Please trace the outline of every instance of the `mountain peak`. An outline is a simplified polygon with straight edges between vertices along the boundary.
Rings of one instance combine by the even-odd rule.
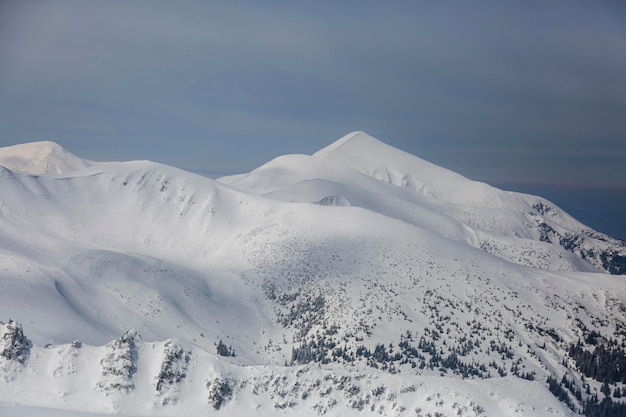
[[[0,148],[0,165],[1,165],[15,172],[34,175],[51,174],[62,174],[88,167],[92,165],[91,161],[84,160],[79,158],[67,151],[57,143],[50,141],[37,141]]]
[[[482,183],[471,180],[449,170],[431,163],[416,156],[387,144],[375,138],[364,132],[358,131],[348,134],[314,154],[314,157],[330,160],[344,165],[376,179],[438,200],[442,200],[456,204],[485,207],[499,207],[505,204],[502,198],[501,191]]]

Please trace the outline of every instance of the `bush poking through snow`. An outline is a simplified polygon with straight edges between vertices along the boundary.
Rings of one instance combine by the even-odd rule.
[[[221,356],[228,357],[232,357],[236,356],[234,349],[230,346],[226,346],[226,344],[224,344],[222,340],[220,340],[216,347],[217,351],[217,353]]]
[[[191,353],[175,343],[168,341],[164,347],[164,356],[157,379],[156,390],[158,396],[163,396],[162,405],[173,404],[177,403],[176,394],[177,390],[176,387],[186,376],[189,362],[191,358]]]
[[[8,360],[19,362],[20,364],[24,364],[28,358],[32,344],[24,335],[22,325],[9,319],[9,322],[0,329],[0,357],[3,357]]]
[[[102,373],[103,378],[96,386],[103,391],[118,391],[126,393],[135,388],[132,378],[136,370],[137,353],[135,343],[135,339],[137,335],[136,331],[131,330],[126,333],[120,338],[106,345],[106,355],[101,359]]]
[[[232,388],[228,380],[217,377],[211,381],[207,382],[207,388],[209,391],[209,402],[215,410],[219,410],[232,396]]]

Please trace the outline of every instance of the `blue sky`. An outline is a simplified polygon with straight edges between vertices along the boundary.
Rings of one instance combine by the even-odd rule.
[[[486,2],[354,1],[331,2],[141,1],[4,1],[0,2],[0,146],[37,140],[54,140],[81,157],[97,160],[149,159],[212,175],[249,171],[276,156],[288,153],[312,153],[353,130],[363,130],[390,144],[469,177],[504,188],[540,194],[560,204],[588,224],[617,237],[626,236],[626,3],[615,1]]]

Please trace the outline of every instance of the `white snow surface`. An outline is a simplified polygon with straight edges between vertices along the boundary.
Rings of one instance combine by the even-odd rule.
[[[565,349],[584,335],[581,323],[605,337],[621,337],[626,290],[622,277],[610,276],[557,244],[539,240],[539,224],[574,233],[589,229],[541,197],[506,192],[468,179],[393,148],[359,131],[312,155],[285,155],[247,174],[214,180],[150,161],[96,163],[80,160],[52,143],[23,144],[23,161],[0,171],[0,340],[0,416],[164,415],[362,415],[565,416],[574,414],[547,390],[546,376],[579,378],[580,374],[563,365]],[[465,364],[486,365],[480,375],[463,376],[450,368],[420,367],[420,359],[401,352],[401,342],[417,348],[420,338],[432,343],[443,359],[462,346],[468,349],[458,355]],[[1,352],[8,346],[9,318],[24,326],[26,360],[22,363]],[[357,352],[375,352],[379,344],[408,360],[383,362],[362,356]],[[327,360],[302,360],[323,344]],[[222,340],[236,356],[218,356],[215,346]],[[533,381],[514,376],[514,366],[534,375]],[[14,150],[0,148],[0,160],[5,161]],[[424,352],[426,362],[434,356]]]

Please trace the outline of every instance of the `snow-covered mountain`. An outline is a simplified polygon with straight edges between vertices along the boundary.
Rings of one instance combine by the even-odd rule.
[[[83,161],[49,143],[23,145],[21,171],[0,167],[0,408],[1,415],[54,415],[55,408],[77,413],[120,413],[124,415],[288,414],[309,415],[503,415],[568,415],[581,410],[590,416],[625,412],[620,393],[626,389],[626,284],[621,276],[606,274],[623,272],[624,243],[593,231],[540,197],[502,191],[467,179],[356,132],[311,156],[287,154],[247,174],[213,180],[168,166],[145,161],[108,163]],[[0,149],[0,161],[8,161],[13,148]],[[49,176],[41,167],[64,166]],[[50,148],[58,149],[47,158],[37,158]]]
[[[546,269],[592,271],[580,262],[580,257],[601,270],[616,274],[626,274],[626,247],[624,242],[599,233],[580,223],[549,201],[536,196],[499,190],[484,183],[470,180],[455,173],[385,144],[363,132],[352,132],[312,156],[300,155],[282,156],[247,174],[223,178],[219,180],[246,191],[284,201],[319,202],[323,204],[359,206],[433,231],[482,249],[513,262]]]

